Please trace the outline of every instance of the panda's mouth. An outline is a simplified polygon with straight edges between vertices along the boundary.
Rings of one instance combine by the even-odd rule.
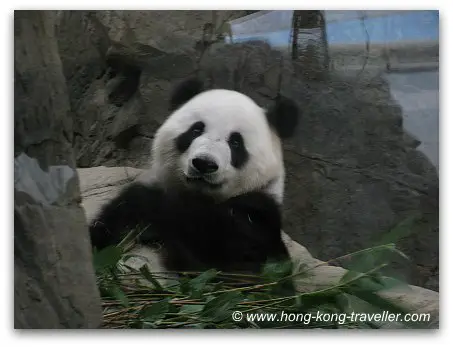
[[[215,183],[211,182],[204,177],[202,176],[189,176],[185,175],[186,182],[193,186],[201,188],[206,187],[210,188],[211,189],[220,189],[223,184],[223,182]]]

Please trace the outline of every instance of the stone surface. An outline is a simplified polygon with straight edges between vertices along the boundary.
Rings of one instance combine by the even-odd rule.
[[[92,214],[97,212],[97,208],[104,202],[114,197],[121,185],[128,183],[136,179],[143,170],[127,167],[98,167],[97,169],[87,168],[78,169],[80,180],[80,185],[81,193],[83,198],[82,205],[86,214],[87,220],[90,220],[95,216]]]
[[[404,131],[402,107],[392,98],[386,78],[374,75],[357,77],[331,75],[322,80],[305,80],[306,66],[290,61],[281,53],[260,42],[232,45],[215,43],[201,53],[202,27],[213,20],[209,11],[110,11],[66,13],[62,11],[59,18],[59,43],[77,128],[74,138],[78,167],[105,166],[121,166],[146,167],[149,162],[149,146],[156,130],[168,114],[167,104],[171,88],[182,79],[196,71],[206,78],[210,86],[237,89],[250,95],[263,107],[267,106],[279,90],[298,101],[302,111],[301,122],[294,139],[285,144],[287,178],[285,212],[285,229],[292,238],[308,247],[315,257],[326,260],[369,246],[380,239],[391,229],[408,218],[416,217],[411,234],[398,241],[398,246],[411,258],[411,262],[391,264],[393,271],[413,284],[438,289],[439,236],[438,209],[438,175],[434,166],[416,149],[417,141]],[[72,35],[83,36],[73,40]],[[225,18],[229,13],[220,11]],[[76,42],[69,46],[63,42]]]
[[[79,204],[80,194],[72,146],[72,117],[55,35],[56,12],[40,11],[16,11],[14,20],[15,50],[14,120],[15,124],[14,163],[15,172],[14,195],[14,327],[18,329],[53,328],[97,328],[101,319],[100,299],[93,270],[90,245],[85,217]]]
[[[142,148],[135,150],[137,142],[147,142],[166,112],[167,89],[173,84],[168,81],[181,79],[195,71],[204,39],[212,40],[228,20],[243,15],[246,11],[216,11],[216,16],[210,11],[58,11],[57,34],[60,53],[68,88],[71,105],[75,113],[74,123],[74,143],[79,167],[86,167],[103,164],[112,165],[118,162],[136,166],[146,162],[147,151]],[[214,28],[212,32],[205,28],[210,25]]]
[[[141,170],[124,167],[94,167],[87,169],[79,169],[83,204],[88,219],[93,218],[103,204],[116,194],[124,185],[139,177]],[[282,234],[286,246],[295,265],[295,273],[307,269],[307,276],[298,279],[296,283],[298,290],[303,292],[324,289],[337,283],[347,271],[343,268],[329,265],[322,261],[313,257],[308,250],[285,233]],[[400,286],[379,294],[392,300],[398,304],[402,304],[413,312],[430,314],[430,326],[434,328],[438,327],[439,321],[439,294],[431,290],[415,286]],[[138,269],[146,263],[151,264],[151,270],[157,272],[162,271],[163,267],[158,256],[158,252],[147,247],[137,246],[129,253],[148,258],[147,262],[142,258],[130,258],[126,264]],[[387,327],[393,328],[396,326],[388,325]]]

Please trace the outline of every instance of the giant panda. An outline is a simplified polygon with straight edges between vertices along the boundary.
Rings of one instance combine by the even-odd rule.
[[[98,249],[117,244],[132,227],[142,231],[136,242],[143,245],[154,245],[157,241],[162,249],[160,253],[165,268],[171,271],[203,271],[211,268],[227,272],[259,273],[266,262],[289,260],[289,255],[281,237],[282,221],[281,208],[283,201],[285,173],[282,150],[282,140],[292,135],[298,122],[298,108],[292,100],[279,95],[270,109],[266,110],[257,105],[251,98],[237,91],[222,89],[206,89],[202,80],[195,77],[184,81],[175,88],[170,98],[170,114],[155,134],[151,150],[151,166],[143,177],[125,188],[114,198],[103,206],[90,225],[91,245]]]

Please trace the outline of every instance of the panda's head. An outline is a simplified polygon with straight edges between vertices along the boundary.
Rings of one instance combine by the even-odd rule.
[[[297,126],[298,114],[297,106],[291,100],[281,97],[277,98],[273,107],[269,110],[262,109],[251,99],[245,95],[235,91],[222,89],[204,90],[203,83],[197,79],[191,79],[184,82],[176,88],[171,98],[171,114],[156,133],[152,148],[152,174],[157,181],[170,188],[175,187],[179,189],[194,189],[221,199],[226,199],[249,191],[260,190],[273,194],[278,202],[282,200],[285,174],[282,155],[281,139],[291,136]]]

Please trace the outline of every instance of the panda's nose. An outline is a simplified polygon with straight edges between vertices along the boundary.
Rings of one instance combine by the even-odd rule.
[[[192,160],[192,164],[193,166],[199,173],[204,174],[210,174],[216,172],[218,169],[218,164],[214,161],[211,159],[207,157],[197,157],[193,159]]]

